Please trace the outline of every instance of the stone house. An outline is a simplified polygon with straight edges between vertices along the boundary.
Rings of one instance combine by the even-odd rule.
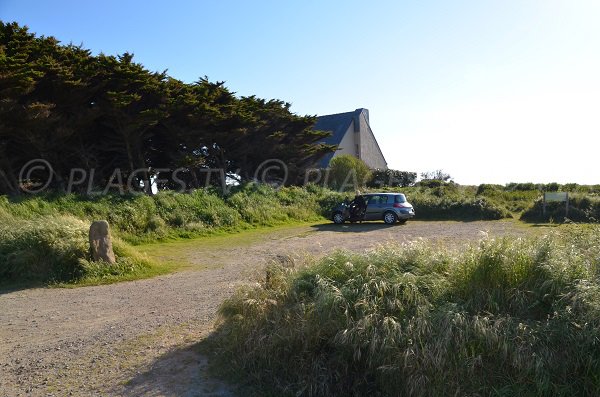
[[[338,151],[325,155],[319,162],[319,166],[323,168],[327,167],[332,158],[344,154],[350,154],[362,160],[372,169],[387,169],[387,163],[374,135],[369,123],[369,111],[363,108],[359,108],[352,112],[343,113],[321,116],[318,117],[314,129],[319,130],[332,132],[332,135],[327,138],[322,142],[333,145],[338,145]]]

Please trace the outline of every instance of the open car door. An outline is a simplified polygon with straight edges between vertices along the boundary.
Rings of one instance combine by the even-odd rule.
[[[351,201],[348,207],[349,209],[349,220],[353,222],[356,221],[361,221],[365,219],[366,209],[365,197],[360,197],[363,199],[355,199]]]
[[[386,195],[373,195],[368,198],[365,217],[365,220],[370,221],[377,220],[381,220],[383,215],[384,208],[387,202],[388,196]]]

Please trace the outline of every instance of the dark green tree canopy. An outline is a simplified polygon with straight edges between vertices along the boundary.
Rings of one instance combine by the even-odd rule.
[[[306,170],[325,154],[335,150],[334,146],[319,143],[328,133],[312,130],[316,117],[296,115],[290,111],[290,104],[279,100],[267,100],[254,97],[238,97],[226,88],[223,82],[212,82],[204,77],[190,85],[162,73],[152,72],[133,60],[133,55],[128,53],[116,56],[102,54],[95,56],[80,46],[62,45],[52,37],[37,37],[16,23],[0,22],[0,194],[18,194],[22,187],[19,171],[31,159],[43,159],[52,164],[54,175],[52,189],[66,189],[73,169],[93,170],[93,179],[84,185],[102,187],[112,182],[114,170],[118,169],[124,178],[132,178],[136,187],[149,186],[151,178],[160,176],[160,189],[173,188],[178,184],[167,170],[180,169],[177,178],[184,181],[188,187],[204,186],[202,170],[221,168],[225,174],[243,181],[253,179],[257,167],[268,159],[279,159],[288,165],[288,184],[300,182]],[[43,177],[34,173],[28,176],[32,182]]]

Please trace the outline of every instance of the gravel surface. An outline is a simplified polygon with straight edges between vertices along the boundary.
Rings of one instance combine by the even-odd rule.
[[[241,234],[227,237],[227,244],[210,244],[210,238],[169,245],[168,256],[185,260],[191,265],[184,271],[151,279],[100,286],[69,289],[39,288],[14,291],[0,291],[0,396],[104,396],[108,395],[163,396],[233,396],[228,386],[206,375],[206,360],[194,345],[211,331],[218,307],[241,284],[256,281],[268,261],[284,256],[322,255],[336,248],[363,251],[386,241],[407,241],[422,238],[453,245],[481,238],[483,231],[493,236],[526,234],[528,229],[513,221],[473,222],[415,222],[388,227],[383,224],[357,224],[341,226],[329,224],[280,228],[258,233],[250,241]]]

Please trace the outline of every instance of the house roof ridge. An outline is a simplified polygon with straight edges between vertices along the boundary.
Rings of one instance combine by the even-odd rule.
[[[335,116],[348,115],[356,113],[356,111],[351,111],[349,112],[345,112],[335,113],[323,115],[318,115],[317,118],[331,117]]]

